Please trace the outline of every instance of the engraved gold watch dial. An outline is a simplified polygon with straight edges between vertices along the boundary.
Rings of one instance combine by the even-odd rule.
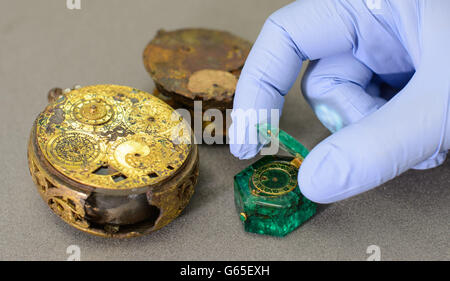
[[[149,94],[129,87],[110,85],[99,85],[86,87],[74,90],[60,97],[46,108],[38,117],[36,127],[36,135],[39,148],[43,155],[54,168],[69,178],[89,186],[107,189],[131,189],[156,184],[173,175],[183,164],[189,155],[191,148],[191,129],[177,112],[164,102]]]
[[[276,161],[276,162],[268,163],[260,168],[256,169],[254,173],[251,177],[252,185],[255,189],[257,193],[261,193],[267,195],[272,195],[276,196],[280,195],[285,194],[294,190],[297,185],[297,177],[298,171],[296,167],[287,162]]]

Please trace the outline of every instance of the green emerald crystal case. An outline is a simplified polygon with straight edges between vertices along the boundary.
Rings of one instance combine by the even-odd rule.
[[[266,124],[258,126],[258,133],[266,143],[270,141],[278,141],[281,148],[295,157],[275,156],[265,156],[236,175],[234,179],[234,192],[236,208],[244,225],[245,230],[249,232],[277,236],[285,236],[297,228],[310,218],[316,213],[316,204],[307,199],[302,195],[298,186],[298,181],[297,177],[299,168],[308,151],[304,146],[282,130],[272,129]]]

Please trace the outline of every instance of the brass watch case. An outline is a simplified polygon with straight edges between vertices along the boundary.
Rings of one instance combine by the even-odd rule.
[[[88,233],[104,237],[127,238],[143,235],[162,228],[178,216],[187,205],[193,193],[198,176],[198,150],[193,140],[193,136],[188,124],[166,103],[147,93],[129,87],[112,85],[97,85],[69,90],[64,93],[60,90],[54,90],[49,93],[49,104],[36,120],[31,132],[28,148],[29,170],[41,196],[51,209],[67,223],[78,229]]]

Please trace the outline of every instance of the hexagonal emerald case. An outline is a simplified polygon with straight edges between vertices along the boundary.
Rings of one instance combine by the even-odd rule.
[[[277,236],[284,236],[293,231],[316,213],[316,204],[304,197],[299,191],[297,179],[298,170],[304,158],[308,154],[308,150],[291,136],[284,131],[272,128],[267,124],[261,124],[258,127],[259,136],[267,143],[273,141],[278,142],[281,148],[295,157],[275,156],[266,156],[259,160],[236,175],[234,179],[234,191],[236,208],[247,232]]]

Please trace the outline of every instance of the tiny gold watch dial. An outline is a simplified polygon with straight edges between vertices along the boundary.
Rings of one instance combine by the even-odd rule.
[[[109,121],[113,117],[114,113],[112,106],[108,104],[105,100],[101,99],[91,99],[87,100],[83,99],[76,103],[73,109],[73,113],[75,118],[80,122],[85,124],[94,125],[98,125],[103,124]]]
[[[159,99],[145,92],[128,87],[111,85],[101,85],[79,88],[61,96],[47,107],[39,116],[36,122],[36,134],[38,146],[45,159],[58,171],[69,178],[89,186],[107,189],[132,189],[156,184],[175,174],[188,157],[191,149],[191,131],[189,126],[175,110]]]
[[[48,160],[56,164],[74,168],[79,167],[85,167],[91,163],[101,160],[102,156],[102,152],[101,145],[96,137],[90,134],[75,132],[67,132],[64,134],[58,135],[51,138],[47,146],[47,152]]]
[[[261,193],[267,195],[272,195],[276,196],[285,194],[294,190],[297,185],[297,177],[298,171],[296,167],[287,162],[281,162],[275,162],[269,163],[255,170],[255,171],[251,178],[252,185],[256,190],[257,193]]]

